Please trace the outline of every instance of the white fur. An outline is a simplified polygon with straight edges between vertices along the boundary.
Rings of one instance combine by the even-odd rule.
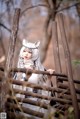
[[[40,43],[40,41],[33,43],[28,42],[26,39],[23,39],[23,43],[22,41],[23,46],[26,46],[24,47],[35,49],[39,47]]]

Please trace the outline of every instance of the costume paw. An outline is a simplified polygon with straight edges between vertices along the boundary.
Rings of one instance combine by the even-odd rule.
[[[51,74],[53,74],[55,71],[56,70],[50,69],[46,70]]]

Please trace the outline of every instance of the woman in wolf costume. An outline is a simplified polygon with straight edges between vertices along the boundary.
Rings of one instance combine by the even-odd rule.
[[[18,63],[18,66],[16,67],[20,68],[24,68],[33,69],[37,70],[46,71],[46,70],[42,64],[41,65],[39,51],[40,42],[33,43],[29,42],[28,41],[24,39],[22,43],[22,47],[20,51]],[[25,73],[16,73],[15,78],[17,80],[25,81],[23,80],[25,80],[32,83],[44,85],[51,86],[51,80],[49,80],[47,75],[39,74],[32,73],[30,77],[28,78]],[[17,86],[19,87],[14,87],[20,89],[27,91],[30,91],[36,93],[42,94],[43,95],[50,96],[51,94],[51,92],[41,90],[37,89],[29,88],[30,87]],[[23,103],[21,104],[35,110],[37,109],[40,110],[40,107],[33,106],[29,104],[25,104]],[[25,97],[36,101],[40,100],[42,100],[38,98],[34,98],[30,96]],[[25,96],[21,94],[19,94],[15,95],[18,97],[22,97],[24,98]],[[51,74],[52,73],[55,71],[50,69],[48,70]],[[45,100],[41,99],[43,100],[41,101],[45,101],[46,102]],[[49,101],[48,102],[49,104]]]

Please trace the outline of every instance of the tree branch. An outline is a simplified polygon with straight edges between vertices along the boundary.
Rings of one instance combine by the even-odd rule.
[[[11,30],[3,24],[1,23],[0,22],[0,26],[4,28],[10,32],[11,32]]]

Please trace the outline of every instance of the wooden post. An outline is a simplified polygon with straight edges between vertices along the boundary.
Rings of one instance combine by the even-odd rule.
[[[54,60],[55,64],[55,72],[62,73],[61,63],[60,59],[59,46],[58,38],[57,29],[57,25],[56,21],[52,21],[52,33],[53,47]],[[58,83],[61,82],[62,82],[64,81],[58,80],[59,76],[56,76],[56,87],[58,87]],[[58,97],[59,95],[57,92],[56,96]]]
[[[10,41],[9,42],[9,46],[8,53],[5,66],[4,75],[2,82],[1,93],[1,105],[0,105],[2,110],[5,111],[6,111],[5,104],[6,100],[6,96],[8,93],[9,84],[7,80],[8,78],[9,73],[9,69],[12,68],[14,54],[16,39],[17,38],[18,26],[19,22],[20,10],[21,9],[17,8],[16,7],[13,19],[13,24],[11,34]]]
[[[64,49],[66,63],[68,74],[68,80],[71,93],[72,101],[74,109],[75,115],[75,119],[79,119],[80,118],[79,115],[79,108],[77,100],[77,97],[74,84],[73,79],[73,75],[72,71],[71,60],[69,48],[68,43],[65,32],[64,25],[63,16],[60,12],[60,14],[58,14],[57,18],[58,16],[58,21],[61,34],[62,38],[61,37]]]
[[[60,60],[59,47],[58,39],[57,30],[57,25],[56,21],[54,22],[53,20],[52,29],[52,33],[53,47],[54,58],[55,64],[55,68],[56,72],[61,73],[62,73],[61,64]]]

